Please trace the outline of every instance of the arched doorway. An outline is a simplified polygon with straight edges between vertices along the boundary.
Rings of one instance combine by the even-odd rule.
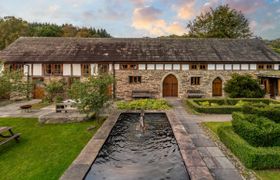
[[[217,77],[217,78],[213,80],[212,87],[212,95],[215,96],[222,96],[222,82],[221,78]]]
[[[176,77],[174,75],[170,74],[171,75],[166,76],[163,82],[163,97],[177,97],[178,95],[178,81]]]

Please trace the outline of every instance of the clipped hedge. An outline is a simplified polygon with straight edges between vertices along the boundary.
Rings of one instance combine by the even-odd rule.
[[[254,147],[247,143],[247,142],[234,132],[231,126],[222,126],[218,128],[218,135],[220,139],[240,160],[247,168],[254,169],[267,169],[280,168],[280,147]]]
[[[278,105],[274,105],[272,106],[260,107],[244,106],[244,108],[242,110],[243,113],[250,114],[254,114],[256,115],[265,117],[277,123],[280,123],[280,107]]]
[[[201,113],[216,114],[230,114],[237,111],[241,111],[242,110],[242,106],[234,106],[241,101],[248,102],[256,104],[259,103],[268,105],[271,103],[280,104],[279,102],[273,100],[260,98],[226,98],[224,99],[187,99],[186,102],[187,105],[196,111]],[[207,101],[212,104],[215,104],[215,106],[201,106],[200,104]]]
[[[258,115],[254,115],[239,113],[236,112],[232,114],[233,121],[232,119],[232,125],[235,132],[243,138],[250,144],[257,147],[260,146],[265,146],[263,147],[272,146],[279,146],[280,144],[280,125],[264,117],[259,117]]]

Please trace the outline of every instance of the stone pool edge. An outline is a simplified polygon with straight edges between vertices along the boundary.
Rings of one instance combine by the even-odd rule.
[[[79,180],[83,179],[91,167],[103,145],[107,139],[111,131],[118,119],[121,113],[138,113],[141,111],[121,111],[115,112],[109,116],[105,122],[102,125],[77,157],[63,174],[60,178],[60,180]],[[193,143],[191,138],[185,129],[182,123],[178,120],[174,114],[173,110],[161,111],[145,111],[145,113],[165,113],[171,126],[174,135],[178,145],[183,161],[191,179],[205,179],[209,180],[213,179],[213,178],[210,172],[195,146]]]
[[[166,114],[171,126],[174,135],[178,145],[184,163],[188,173],[189,173],[190,179],[195,180],[201,179],[206,180],[210,180],[214,179],[211,174],[207,166],[203,160],[201,156],[193,142],[190,136],[185,129],[181,121],[178,120],[174,114],[173,110],[172,110],[165,111]]]

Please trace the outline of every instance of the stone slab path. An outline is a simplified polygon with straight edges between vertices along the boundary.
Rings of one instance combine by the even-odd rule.
[[[173,106],[174,110],[173,110],[175,115],[177,119],[181,121],[184,127],[191,137],[192,140],[197,149],[206,165],[210,171],[213,177],[218,180],[242,180],[241,176],[237,170],[224,154],[216,145],[206,134],[203,129],[199,125],[199,123],[202,122],[201,117],[187,113],[184,106],[182,104],[181,100],[177,99],[167,99],[169,103]]]
[[[20,108],[20,106],[28,104],[34,104],[39,102],[42,100],[34,99],[33,100],[27,101],[23,101],[17,102],[4,106],[0,107],[0,117],[24,117],[37,118],[41,115],[54,111],[55,111],[55,107],[53,106],[48,106],[43,108],[39,110],[31,110],[31,112],[23,112]]]

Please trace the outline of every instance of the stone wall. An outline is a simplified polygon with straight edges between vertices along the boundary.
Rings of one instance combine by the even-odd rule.
[[[200,90],[206,93],[206,97],[212,97],[212,84],[213,80],[220,76],[223,82],[223,86],[224,88],[224,83],[230,79],[233,73],[246,74],[250,74],[256,77],[256,73],[259,71],[217,71],[219,70],[213,71],[200,71],[196,70],[182,71],[177,71],[171,70],[173,71],[159,70],[141,70],[137,71],[129,70],[116,70],[115,74],[116,78],[116,97],[120,99],[131,99],[132,90],[149,90],[155,93],[156,98],[162,97],[162,86],[164,79],[167,75],[172,74],[176,76],[178,80],[178,96],[182,98],[187,96],[187,90]],[[128,76],[142,76],[142,83],[138,84],[129,84],[129,80]],[[200,85],[191,85],[191,77],[200,77]],[[223,91],[223,97],[225,94]]]

